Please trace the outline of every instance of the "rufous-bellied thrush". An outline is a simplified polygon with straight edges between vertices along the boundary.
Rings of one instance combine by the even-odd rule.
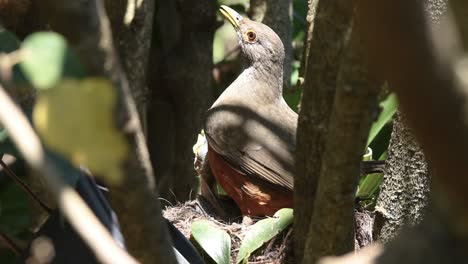
[[[266,25],[243,17],[227,6],[221,6],[220,10],[222,14],[233,26],[237,33],[242,54],[246,62],[246,67],[234,82],[225,90],[208,111],[206,117],[204,125],[208,146],[208,158],[212,173],[216,180],[236,203],[243,214],[259,216],[272,215],[278,210],[285,207],[293,208],[293,189],[295,170],[296,131],[298,115],[290,108],[282,97],[284,49],[282,41],[274,31]]]

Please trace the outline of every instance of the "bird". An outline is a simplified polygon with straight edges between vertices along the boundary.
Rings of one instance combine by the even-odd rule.
[[[285,55],[283,43],[277,34],[267,25],[254,21],[242,16],[230,7],[222,5],[220,9],[221,14],[231,23],[237,34],[242,56],[245,62],[246,66],[240,75],[224,91],[207,111],[204,121],[204,131],[208,147],[207,155],[210,169],[215,179],[224,190],[235,202],[243,215],[256,216],[270,216],[282,208],[293,208],[293,190],[294,186],[296,137],[298,114],[291,109],[282,96],[283,82],[283,66]]]
[[[204,129],[208,144],[208,158],[211,170],[216,180],[226,192],[236,203],[244,215],[271,215],[278,210],[285,207],[293,208],[293,200],[294,156],[296,140],[297,114],[290,108],[282,97],[284,49],[283,43],[276,33],[269,27],[261,23],[243,17],[230,7],[222,5],[220,9],[221,14],[232,24],[237,33],[242,55],[246,62],[247,66],[234,82],[224,91],[207,112],[204,124]]]

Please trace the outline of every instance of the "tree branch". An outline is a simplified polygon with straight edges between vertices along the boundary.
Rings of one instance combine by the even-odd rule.
[[[351,39],[347,42],[339,70],[336,93],[327,134],[325,136],[325,150],[322,157],[321,171],[314,203],[314,209],[310,223],[303,259],[304,263],[315,263],[320,257],[328,255],[340,255],[354,249],[354,214],[355,194],[360,175],[360,163],[365,150],[368,133],[372,122],[372,118],[377,111],[377,96],[381,85],[376,81],[369,79],[367,67],[365,60],[365,54],[361,48],[362,44],[359,38],[358,29],[354,26],[351,32],[345,32],[345,36]]]
[[[150,76],[149,85],[151,92],[151,102],[148,117],[148,140],[153,164],[158,167],[158,187],[161,191],[163,197],[171,201],[184,201],[192,198],[198,189],[198,183],[193,166],[193,156],[192,147],[202,126],[202,120],[205,113],[213,101],[214,97],[214,90],[209,87],[213,82],[213,39],[216,22],[216,2],[211,0],[178,0],[158,1],[155,29],[157,41],[153,46],[151,57]]]
[[[28,121],[21,111],[8,96],[0,84],[0,103],[2,106],[2,111],[0,111],[0,121],[8,132],[11,138],[26,161],[30,164],[32,168],[40,172],[48,184],[57,201],[58,206],[72,226],[83,239],[96,255],[98,259],[104,263],[137,263],[137,261],[127,254],[123,249],[119,247],[110,234],[102,225],[80,196],[71,187],[66,185],[63,181],[63,172],[44,151],[39,139],[33,130]]]
[[[116,47],[125,73],[128,79],[130,90],[135,102],[143,127],[144,132],[146,132],[146,117],[149,100],[149,92],[146,84],[150,49],[152,37],[152,33],[154,10],[154,0],[129,1],[125,0],[104,0]]]
[[[296,174],[294,195],[295,209],[294,225],[295,239],[295,253],[299,261],[302,256],[305,243],[305,238],[304,234],[308,234],[318,180],[321,168],[325,143],[329,125],[329,120],[333,103],[341,55],[343,51],[352,17],[352,2],[344,0],[338,1],[320,1],[315,9],[309,9],[308,17],[315,17],[312,35],[306,48],[308,52],[307,69],[304,89],[301,101],[301,107],[298,121],[296,163],[297,170]],[[309,13],[316,11],[315,16]]]

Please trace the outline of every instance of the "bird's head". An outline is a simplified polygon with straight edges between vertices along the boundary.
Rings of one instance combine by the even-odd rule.
[[[247,58],[248,62],[252,65],[270,63],[278,64],[282,66],[284,59],[284,47],[282,41],[272,29],[264,24],[245,18],[228,6],[222,5],[219,10],[225,18],[232,24],[238,35],[242,54]]]

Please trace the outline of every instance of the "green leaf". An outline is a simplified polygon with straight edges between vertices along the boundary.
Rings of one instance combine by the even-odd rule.
[[[248,232],[243,240],[241,245],[237,256],[236,263],[239,263],[247,259],[252,253],[263,245],[263,244],[271,239],[286,228],[292,223],[293,219],[293,209],[287,208],[283,208],[276,212],[273,218],[269,218],[261,220],[254,224]]]
[[[397,99],[395,94],[390,94],[385,100],[380,103],[380,107],[382,108],[382,112],[380,114],[378,118],[373,124],[370,130],[367,142],[367,147],[372,142],[379,133],[384,126],[392,119],[397,109],[398,105]]]
[[[63,68],[67,46],[66,41],[62,36],[56,33],[48,32],[38,32],[40,33],[35,33],[25,39],[22,46],[25,52],[25,59],[20,65],[30,81],[38,88],[43,89],[49,88],[55,85],[60,79],[63,72]]]
[[[20,65],[21,68],[31,83],[36,87],[40,89],[47,89],[54,86],[64,77],[84,77],[84,71],[76,56],[74,54],[69,48],[65,39],[59,34],[52,32],[38,32],[27,37],[23,42],[21,47],[25,53],[24,58]]]
[[[85,165],[96,175],[104,177],[108,184],[119,183],[122,179],[122,173],[121,166],[127,157],[128,145],[122,132],[116,128],[114,114],[117,103],[117,94],[111,82],[105,79],[96,77],[79,80],[73,79],[64,79],[55,87],[39,93],[37,99],[33,114],[33,121],[38,133],[41,137],[46,146],[67,158],[76,166]]]
[[[218,264],[230,264],[230,257],[231,243],[230,236],[224,231],[214,226],[210,221],[206,220],[199,220],[192,223],[191,231],[192,235],[195,240],[212,259]]]
[[[383,179],[383,174],[381,173],[375,173],[365,176],[364,178],[359,186],[358,190],[355,197],[363,199],[371,197],[372,195],[376,193]]]
[[[283,92],[283,96],[286,102],[292,110],[294,110],[297,114],[298,110],[298,106],[301,98],[302,93],[302,89],[293,89],[291,90],[286,90]]]

